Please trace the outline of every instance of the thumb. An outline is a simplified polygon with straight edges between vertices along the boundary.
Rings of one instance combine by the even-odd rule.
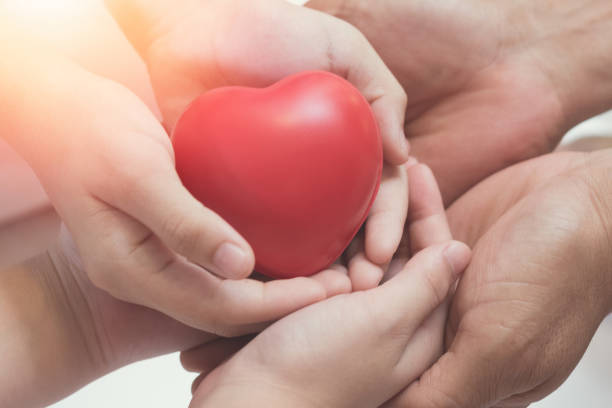
[[[398,274],[381,286],[371,291],[379,299],[384,299],[380,303],[373,302],[374,316],[388,316],[386,323],[392,328],[399,329],[404,333],[411,335],[421,324],[446,298],[452,286],[469,262],[471,255],[469,248],[460,242],[452,241],[451,242],[426,248],[414,256]],[[388,313],[391,311],[404,311],[400,313]]]
[[[382,406],[386,408],[483,408],[492,406],[499,398],[496,381],[499,377],[496,364],[492,364],[493,359],[482,343],[478,343],[464,331],[458,333],[450,349],[427,371],[420,378],[391,400]]]

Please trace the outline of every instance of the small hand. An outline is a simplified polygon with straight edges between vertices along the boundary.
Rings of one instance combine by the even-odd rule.
[[[183,187],[175,169],[171,143],[163,127],[140,99],[122,85],[91,73],[69,59],[42,47],[19,32],[10,34],[22,39],[18,47],[9,43],[0,45],[10,58],[0,68],[0,89],[6,100],[21,103],[2,103],[2,131],[33,167],[74,239],[88,276],[95,285],[122,300],[158,310],[188,325],[217,334],[230,335],[252,332],[293,311],[334,294],[351,290],[348,277],[334,271],[323,272],[310,278],[265,282],[243,279],[252,272],[254,257],[248,243],[227,223],[200,203]]]
[[[206,372],[199,379],[192,406],[314,406],[339,407],[376,406],[388,399],[419,376],[437,357],[441,351],[446,309],[444,302],[455,280],[469,261],[469,251],[465,245],[451,241],[447,223],[428,223],[433,215],[444,220],[444,210],[431,172],[424,165],[413,165],[409,171],[411,181],[411,207],[414,211],[409,229],[415,256],[382,286],[373,289],[335,297],[300,310],[270,326],[219,368],[209,373],[211,368],[207,358],[199,356],[210,349],[208,345],[183,353],[182,360],[187,368]]]
[[[166,128],[171,129],[179,116],[190,102],[205,91],[222,86],[240,86],[265,87],[293,73],[308,70],[326,70],[342,76],[358,88],[370,103],[380,128],[386,164],[382,190],[374,205],[366,233],[366,253],[372,262],[383,264],[390,260],[401,238],[407,201],[402,199],[398,203],[386,202],[388,184],[396,185],[405,182],[402,168],[395,167],[408,159],[408,145],[403,132],[406,97],[400,85],[359,31],[342,21],[325,14],[289,4],[282,0],[259,2],[244,0],[213,0],[208,2],[190,1],[182,2],[180,8],[173,2],[158,2],[164,5],[151,20],[156,22],[147,30],[151,34],[140,47],[148,67]]]

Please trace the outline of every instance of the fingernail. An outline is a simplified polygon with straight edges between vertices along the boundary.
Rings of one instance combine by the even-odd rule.
[[[214,254],[213,261],[214,265],[218,268],[217,273],[224,277],[232,279],[239,279],[243,278],[249,274],[250,262],[250,258],[246,252],[241,248],[234,244],[225,242],[221,245]]]
[[[467,266],[469,262],[470,258],[470,251],[468,247],[464,244],[459,242],[453,242],[446,247],[443,252],[443,255],[450,266],[452,270],[454,275],[458,275],[462,273]]]

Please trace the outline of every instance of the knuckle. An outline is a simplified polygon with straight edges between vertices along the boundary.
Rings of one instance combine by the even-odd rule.
[[[173,242],[174,250],[185,256],[189,257],[196,253],[197,249],[205,248],[208,238],[205,228],[202,228],[199,224],[191,222],[185,216],[174,216],[169,218],[164,224],[163,229]]]

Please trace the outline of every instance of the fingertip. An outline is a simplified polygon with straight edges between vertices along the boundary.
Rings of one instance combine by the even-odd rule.
[[[394,137],[393,139],[398,139],[396,140],[392,140],[386,143],[383,140],[383,153],[385,162],[392,165],[397,166],[401,165],[407,162],[409,158],[410,148],[410,144],[406,138],[404,137],[402,132],[401,138]]]
[[[406,217],[401,215],[405,213],[405,208],[399,213],[395,214],[392,212],[376,214],[369,219],[366,225],[364,252],[368,259],[373,263],[379,265],[388,264],[399,247],[402,237]]]
[[[180,363],[184,370],[188,371],[189,372],[197,372],[195,365],[193,364],[191,356],[192,356],[191,350],[189,350],[181,352],[179,357]]]
[[[325,297],[327,298],[346,293],[350,293],[352,288],[351,282],[344,267],[337,265],[338,266],[333,266],[329,269],[323,271],[311,277],[321,284],[325,291]]]
[[[465,269],[469,263],[471,258],[471,251],[469,247],[465,244],[458,241],[454,241],[449,243],[443,251],[443,255],[447,263],[451,269],[454,276],[459,276]]]
[[[369,261],[378,265],[383,265],[389,263],[399,244],[399,240],[395,239],[391,235],[385,234],[385,235],[373,233],[371,234],[366,234],[366,238],[365,253]]]
[[[255,261],[253,252],[250,247],[246,247],[230,242],[224,242],[215,250],[212,261],[214,266],[214,272],[221,277],[229,279],[233,279],[237,280],[247,278],[253,272]]]
[[[320,273],[307,278],[303,277],[293,278],[290,280],[296,288],[299,286],[300,290],[295,292],[294,305],[293,311],[300,309],[309,305],[323,300],[327,298],[327,290],[324,284],[326,278],[322,278],[322,282],[316,278]]]
[[[353,291],[362,291],[371,289],[379,285],[384,275],[383,269],[378,265],[371,263],[362,252],[351,259],[349,266],[349,277],[351,281]]]

